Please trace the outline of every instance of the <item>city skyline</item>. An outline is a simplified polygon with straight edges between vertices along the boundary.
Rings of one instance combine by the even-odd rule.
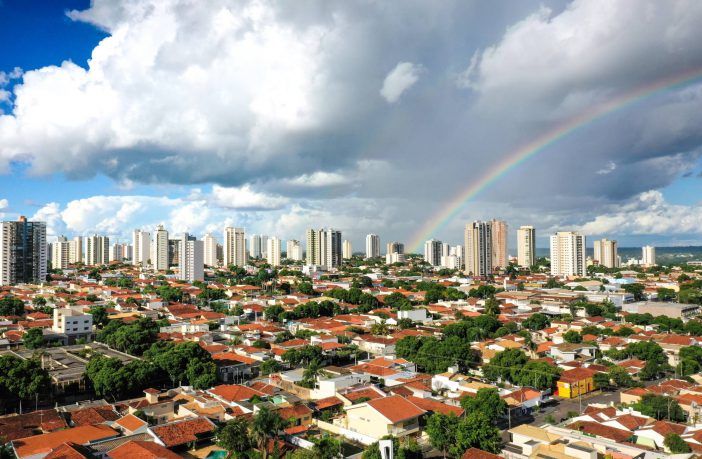
[[[508,222],[510,246],[515,246],[517,227],[538,221],[537,247],[547,247],[550,232],[576,230],[595,238],[617,238],[621,247],[702,245],[702,210],[696,197],[702,192],[699,163],[702,48],[694,27],[702,12],[692,7],[684,15],[646,14],[647,8],[629,9],[625,2],[494,2],[478,5],[420,3],[400,10],[367,11],[352,3],[332,3],[322,12],[314,2],[302,2],[294,9],[264,2],[257,11],[247,3],[222,2],[220,9],[197,5],[191,13],[201,21],[190,25],[178,11],[176,0],[161,2],[149,17],[129,3],[68,0],[49,4],[9,1],[0,4],[0,38],[6,46],[0,60],[0,218],[13,221],[19,215],[47,222],[47,236],[106,234],[113,240],[128,240],[133,227],[154,228],[161,223],[174,233],[218,233],[224,226],[243,227],[251,234],[274,234],[299,240],[307,227],[338,226],[355,247],[363,247],[368,232],[406,243],[415,253],[427,238],[460,243],[464,223],[498,218]],[[237,37],[237,18],[277,32],[253,44]],[[594,72],[579,68],[582,59],[566,55],[558,45],[568,31]],[[215,34],[230,46],[217,48],[201,33],[205,24],[219,24]],[[178,39],[151,26],[168,17]],[[143,42],[151,43],[147,53],[130,52]],[[654,2],[647,9],[654,12],[666,7]],[[315,37],[323,31],[328,38],[322,45]],[[235,60],[229,50],[252,58]],[[119,67],[137,78],[123,79]],[[391,19],[401,13],[406,20],[398,24]],[[588,19],[605,15],[606,23]],[[530,43],[521,54],[520,42]]]

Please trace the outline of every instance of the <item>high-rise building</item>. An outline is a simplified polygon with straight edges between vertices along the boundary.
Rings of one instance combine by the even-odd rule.
[[[306,231],[306,253],[305,253],[307,265],[321,265],[320,232],[311,228]]]
[[[341,231],[330,228],[328,229],[323,229],[319,231],[320,260],[322,265],[323,265],[328,269],[338,268],[342,263],[342,235]]]
[[[457,267],[459,268],[463,265],[464,257],[464,249],[462,245],[457,245],[450,248],[449,255],[455,256],[456,258]]]
[[[375,258],[380,256],[380,239],[378,235],[374,234],[368,234],[366,237],[366,258]]]
[[[530,267],[536,264],[536,249],[535,242],[536,238],[534,226],[521,226],[517,231],[517,254],[518,264],[523,267]]]
[[[105,236],[94,235],[86,238],[86,265],[90,266],[105,265],[109,263],[109,237]]]
[[[234,265],[238,267],[244,267],[247,263],[246,239],[244,229],[240,228],[226,227],[224,231],[224,265],[227,266]]]
[[[255,234],[250,236],[249,245],[249,253],[250,257],[255,258],[261,258],[263,253],[262,246],[262,242],[261,235]]]
[[[265,235],[260,235],[260,249],[261,255],[259,255],[263,258],[267,258],[267,251],[269,236]]]
[[[501,268],[506,268],[508,265],[508,225],[503,221],[493,219],[490,221],[492,240],[492,269]]]
[[[642,247],[642,266],[646,267],[656,266],[656,251],[655,247],[647,245],[647,246]]]
[[[162,225],[158,225],[154,233],[154,242],[152,247],[153,253],[151,257],[151,260],[154,271],[164,271],[169,269],[169,245],[168,232]]]
[[[180,255],[182,238],[176,238],[174,239],[169,239],[168,244],[168,262],[169,266],[180,266]]]
[[[386,254],[390,254],[395,253],[404,254],[404,244],[399,242],[393,241],[386,245]]]
[[[585,236],[575,232],[567,232],[563,231],[550,236],[550,250],[551,274],[554,276],[586,276],[586,240]]]
[[[78,263],[84,263],[84,242],[82,236],[75,236],[70,243],[69,250],[69,263],[73,264]]]
[[[124,244],[116,243],[110,246],[108,258],[110,262],[115,261],[121,262],[124,258]]]
[[[465,266],[464,270],[466,274],[476,276],[490,276],[493,272],[493,262],[494,258],[492,228],[492,222],[482,221],[476,221],[465,225],[464,236],[464,246],[465,255],[464,262]]]
[[[134,265],[138,265],[145,267],[149,265],[151,261],[150,259],[151,255],[151,240],[150,233],[143,231],[140,229],[133,230],[133,253],[132,262]]]
[[[281,251],[281,240],[276,237],[269,237],[267,240],[266,257],[267,263],[273,267],[280,267]]]
[[[204,280],[204,241],[195,240],[186,234],[182,236],[180,250],[179,279],[190,282]]]
[[[217,240],[211,233],[207,233],[203,238],[204,246],[204,264],[207,266],[218,266],[217,249]]]
[[[0,285],[7,285],[21,283],[42,283],[46,280],[48,259],[46,237],[46,222],[30,222],[24,217],[20,217],[18,221],[12,222],[1,222],[0,227]]]
[[[432,239],[425,242],[424,251],[424,261],[428,263],[433,266],[441,266],[441,258],[442,242],[437,240]]]
[[[352,244],[350,240],[344,240],[342,246],[342,258],[345,259],[351,259],[353,255],[353,253]]]
[[[594,241],[593,247],[594,249],[594,260],[602,266],[609,268],[615,268],[619,266],[619,260],[617,246],[617,241],[604,239]]]
[[[450,254],[450,250],[451,248],[450,244],[446,243],[442,243],[441,250],[441,255],[442,257],[451,255]]]
[[[287,259],[295,261],[302,261],[302,251],[300,241],[296,240],[288,240],[286,244],[286,255]]]
[[[57,240],[51,244],[51,265],[53,269],[65,269],[68,267],[70,256],[70,243],[65,236],[60,236]]]
[[[459,262],[459,258],[454,254],[455,255],[449,255],[441,256],[441,262],[440,266],[443,268],[452,269],[458,269],[460,266]]]

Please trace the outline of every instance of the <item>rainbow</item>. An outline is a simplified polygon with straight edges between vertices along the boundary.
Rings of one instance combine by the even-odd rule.
[[[589,125],[599,119],[638,102],[669,90],[685,86],[702,78],[702,67],[691,70],[644,85],[612,98],[568,120],[564,123],[546,132],[510,153],[479,179],[471,183],[429,218],[412,237],[409,246],[415,252],[420,252],[423,246],[424,241],[430,239],[432,235],[449,223],[468,202],[501,178],[537,154],[544,151],[564,138]]]

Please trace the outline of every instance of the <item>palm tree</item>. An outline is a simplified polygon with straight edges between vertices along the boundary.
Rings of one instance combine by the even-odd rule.
[[[270,438],[277,439],[280,430],[284,429],[286,422],[275,412],[270,411],[267,407],[263,406],[258,411],[254,417],[251,426],[253,439],[261,453],[263,459],[267,459],[268,455],[268,442]]]

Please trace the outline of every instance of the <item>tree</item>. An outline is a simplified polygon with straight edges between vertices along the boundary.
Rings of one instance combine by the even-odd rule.
[[[153,344],[144,355],[159,368],[165,371],[174,385],[188,382],[201,388],[211,387],[216,381],[217,369],[209,353],[196,343],[192,342],[180,343],[158,342]]]
[[[678,434],[674,433],[670,433],[665,436],[664,440],[664,444],[667,449],[673,454],[690,453],[691,450],[688,444]]]
[[[278,362],[274,359],[268,359],[263,362],[260,367],[262,375],[269,375],[276,372],[280,371],[280,366]]]
[[[374,335],[387,335],[389,332],[389,328],[385,320],[382,320],[382,321],[378,323],[378,322],[372,324],[370,330],[371,334]]]
[[[299,292],[306,295],[314,295],[314,290],[312,284],[308,282],[301,282],[297,287]]]
[[[489,298],[485,300],[485,304],[484,309],[485,314],[494,315],[499,315],[500,311],[499,304],[499,302],[493,298]]]
[[[654,394],[645,394],[634,406],[638,411],[647,416],[653,417],[658,420],[668,420],[674,422],[685,421],[685,414],[684,412],[676,400],[670,397]]]
[[[42,328],[38,327],[33,327],[24,334],[23,339],[24,346],[28,349],[36,349],[40,348],[45,347],[45,342]]]
[[[531,386],[539,390],[554,389],[562,371],[557,367],[542,361],[529,361],[520,369],[516,369],[514,373],[514,378],[513,382],[522,386]]]
[[[262,406],[255,415],[251,424],[252,437],[263,459],[267,459],[268,455],[267,446],[269,438],[277,439],[280,431],[285,427],[285,421],[276,412],[270,411],[267,407]]]
[[[93,323],[97,326],[101,328],[108,323],[109,319],[107,313],[106,308],[102,306],[93,306],[89,311],[93,318]]]
[[[550,321],[549,317],[544,314],[539,313],[535,313],[522,322],[522,326],[530,330],[535,331],[542,330],[550,325]]]
[[[620,287],[628,293],[633,294],[635,301],[639,301],[643,300],[644,295],[643,295],[645,288],[644,284],[636,283],[632,283],[630,284],[624,284]]]
[[[476,412],[468,415],[459,422],[456,431],[455,445],[452,449],[456,457],[460,457],[467,449],[473,447],[493,453],[498,453],[501,448],[501,435],[499,430],[494,425],[488,416],[480,412]]]
[[[564,341],[570,343],[581,343],[582,341],[582,337],[579,333],[574,330],[568,330],[563,336]]]
[[[633,387],[637,384],[635,382],[627,370],[621,367],[615,365],[609,368],[608,374],[608,378],[613,381],[616,386],[620,387]]]
[[[663,288],[658,288],[657,291],[657,296],[659,301],[674,301],[676,298],[676,293],[673,289]]]
[[[228,450],[228,457],[241,458],[247,457],[248,452],[252,446],[252,440],[248,431],[248,423],[246,419],[242,417],[236,417],[225,424],[216,431],[215,438],[217,445]]]
[[[626,353],[645,361],[651,361],[662,364],[666,362],[667,358],[663,350],[659,344],[651,341],[643,341],[639,342],[631,343],[626,347]]]
[[[446,457],[451,448],[455,445],[459,419],[452,413],[448,415],[436,412],[427,419],[426,432],[429,437],[432,446],[442,452],[443,456]]]
[[[479,412],[484,414],[492,420],[494,421],[500,416],[506,413],[508,408],[506,403],[499,395],[497,389],[491,388],[480,388],[474,397],[468,396],[462,398],[460,402],[462,408],[469,414]]]
[[[12,355],[2,355],[0,358],[0,400],[4,399],[8,399],[12,396],[21,399],[26,399],[33,396],[47,392],[50,387],[51,381],[47,371],[42,368],[40,362],[34,359],[27,360],[21,359]]]
[[[0,316],[23,316],[25,311],[24,305],[23,301],[17,298],[10,296],[6,296],[0,300]]]
[[[312,441],[314,441],[314,446],[312,451],[314,459],[333,459],[341,457],[341,442],[333,437],[325,434],[321,437]]]
[[[518,349],[508,349],[498,353],[487,364],[483,366],[483,373],[488,380],[493,381],[510,381],[514,382],[517,373],[529,360],[525,353]]]
[[[610,386],[610,378],[608,373],[604,373],[598,372],[593,377],[596,388],[601,389],[606,388]]]

